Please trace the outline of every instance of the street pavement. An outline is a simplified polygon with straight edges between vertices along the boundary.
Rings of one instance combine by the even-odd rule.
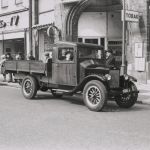
[[[150,104],[150,82],[149,84],[137,83],[139,82],[135,83],[139,91],[138,101],[136,102],[140,103],[145,104]],[[0,86],[3,85],[4,85],[16,88],[20,88],[20,85],[18,83],[14,83],[10,82],[11,83],[5,82],[1,82],[3,81],[3,77],[0,73]]]
[[[19,88],[15,88],[8,86],[0,86],[0,92],[1,96],[0,101],[0,150],[150,150],[150,132],[149,128],[150,122],[149,115],[150,117],[150,109],[149,105],[135,104],[132,108],[128,109],[123,109],[118,107],[115,102],[109,101],[107,105],[102,112],[93,112],[87,109],[81,99],[74,97],[68,96],[58,99],[53,97],[49,91],[45,93],[38,91],[37,95],[34,100],[28,100],[23,97]]]

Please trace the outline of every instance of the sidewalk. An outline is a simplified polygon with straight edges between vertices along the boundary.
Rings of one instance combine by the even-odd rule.
[[[140,91],[138,99],[137,103],[138,102],[139,103],[146,104],[150,104],[150,84],[148,84],[136,83],[136,85],[139,91]],[[16,88],[20,88],[20,85],[18,83],[14,83],[2,82],[3,81],[3,77],[0,73],[0,86],[8,86]]]
[[[20,85],[17,83],[7,82],[3,82],[3,77],[1,73],[0,76],[0,86],[8,86],[18,88],[20,88]],[[8,77],[6,77],[7,79],[8,81]]]

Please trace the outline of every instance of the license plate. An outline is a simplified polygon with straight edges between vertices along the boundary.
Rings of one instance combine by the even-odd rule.
[[[129,92],[128,89],[123,89],[123,93],[128,93]]]

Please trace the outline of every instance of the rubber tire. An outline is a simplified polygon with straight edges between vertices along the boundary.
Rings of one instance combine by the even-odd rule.
[[[138,93],[133,93],[133,95],[130,95],[130,99],[127,101],[121,101],[123,100],[122,97],[123,96],[118,96],[116,99],[116,101],[117,105],[121,108],[129,108],[133,106],[136,102],[138,97]],[[133,82],[129,82],[129,86],[131,86],[128,88],[135,90],[133,91],[138,91],[137,88]]]
[[[97,80],[92,80],[86,84],[83,91],[83,99],[85,104],[91,111],[95,111],[96,112],[101,111],[106,104],[107,102],[107,91],[103,83]],[[89,88],[91,87],[94,86],[98,88],[100,92],[101,96],[101,99],[99,103],[95,105],[94,105],[86,98],[86,94],[87,94]]]
[[[21,90],[22,88],[22,93],[25,98],[28,99],[32,99],[36,96],[38,87],[38,84],[35,78],[31,76],[26,76],[28,77],[25,77],[22,83],[22,87]],[[32,90],[31,88],[32,91],[29,93],[26,92],[25,87],[26,82],[30,82],[31,86]]]
[[[58,94],[56,90],[55,92],[52,88],[51,91],[52,95],[56,98],[60,98],[64,95],[62,94]]]

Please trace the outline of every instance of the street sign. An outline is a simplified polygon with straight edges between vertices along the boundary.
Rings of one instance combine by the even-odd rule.
[[[139,22],[139,12],[135,11],[133,11],[125,10],[125,21],[134,22]],[[122,13],[122,22],[124,18],[123,17],[123,10]]]

